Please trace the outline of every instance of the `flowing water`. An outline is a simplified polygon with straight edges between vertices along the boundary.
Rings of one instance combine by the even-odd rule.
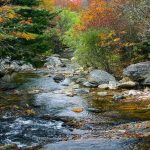
[[[29,147],[42,146],[47,145],[43,149],[56,150],[58,149],[67,150],[67,146],[71,146],[73,150],[78,149],[103,150],[107,149],[114,150],[127,150],[140,149],[147,150],[149,146],[149,138],[125,137],[119,138],[118,134],[106,132],[114,127],[121,124],[139,121],[148,120],[150,119],[148,111],[128,111],[128,109],[119,109],[128,104],[112,102],[109,97],[107,98],[98,99],[96,95],[92,95],[91,92],[87,94],[81,94],[71,97],[56,91],[66,88],[60,84],[62,83],[56,83],[53,78],[48,76],[50,70],[44,69],[40,69],[30,73],[21,73],[11,76],[5,77],[10,82],[1,81],[0,100],[0,145],[3,145],[13,143],[18,145],[21,149],[25,149]],[[72,108],[83,108],[83,112],[77,113],[72,111]],[[140,104],[130,103],[130,107],[142,106],[146,104]],[[57,142],[61,144],[56,144],[46,145],[46,144],[55,143]],[[67,143],[58,141],[70,141]]]

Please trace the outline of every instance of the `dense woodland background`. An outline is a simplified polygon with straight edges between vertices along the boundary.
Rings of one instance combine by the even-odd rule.
[[[119,75],[123,68],[132,63],[148,60],[150,58],[149,54],[150,46],[150,0],[71,0],[0,0],[0,57],[2,58],[11,57],[12,60],[24,60],[35,64],[37,62],[54,53],[60,53],[69,48],[73,49],[74,51],[75,60],[81,65],[85,67],[89,67],[100,68],[113,73]]]

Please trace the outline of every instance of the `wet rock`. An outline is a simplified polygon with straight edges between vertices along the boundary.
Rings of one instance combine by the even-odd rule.
[[[87,80],[84,78],[80,78],[78,77],[75,82],[78,83],[82,84],[86,82]]]
[[[75,84],[73,81],[70,85],[71,88],[74,89],[79,89],[80,88],[79,84]]]
[[[86,94],[90,92],[90,90],[85,88],[81,88],[83,89],[77,89],[75,90],[77,94]]]
[[[88,108],[87,111],[95,113],[100,113],[101,111],[101,110],[94,108]]]
[[[67,92],[65,94],[70,97],[73,97],[77,94],[75,92],[71,91]]]
[[[87,87],[92,88],[98,87],[98,84],[93,82],[94,83],[89,82],[85,82],[84,81],[83,86]]]
[[[143,95],[139,96],[138,95],[138,99],[143,101],[144,100],[150,100],[150,92],[147,92],[143,93]]]
[[[60,84],[64,86],[69,86],[71,83],[71,79],[69,78],[67,78]]]
[[[98,92],[97,94],[100,96],[107,96],[108,94],[108,92]]]
[[[137,82],[131,81],[127,81],[129,82],[125,82],[118,84],[118,86],[116,87],[121,88],[134,88],[139,84]]]
[[[32,109],[28,109],[25,111],[26,115],[31,116],[35,115],[36,114],[34,110]]]
[[[90,72],[89,77],[89,82],[95,82],[100,85],[101,84],[109,84],[110,80],[111,81],[117,82],[116,81],[115,77],[114,77],[110,74],[102,70],[94,70]]]
[[[76,119],[72,117],[62,116],[57,116],[49,115],[45,115],[41,117],[42,119],[46,120],[50,120],[61,121],[65,123],[62,125],[66,125],[72,127],[78,128],[83,126],[84,124],[84,120],[82,120]]]
[[[73,112],[78,113],[83,112],[83,108],[73,108],[72,110]]]
[[[150,90],[150,88],[146,87],[144,90],[144,92],[149,92]]]
[[[27,92],[30,94],[37,94],[41,92],[42,91],[38,89],[34,89]]]
[[[118,83],[115,81],[109,81],[109,89],[113,90],[117,89],[117,87]]]
[[[135,81],[139,81],[147,79],[150,75],[150,61],[146,62],[143,62],[135,64],[133,64],[129,66],[125,69],[123,71],[123,75],[124,75],[130,78]]]
[[[55,76],[54,75],[53,80],[58,83],[64,80],[65,78],[66,77],[62,74],[59,74]]]
[[[103,89],[109,89],[109,84],[102,84],[98,86],[98,88]]]
[[[121,95],[115,95],[114,94],[113,99],[117,101],[124,99],[125,99],[125,96]]]
[[[131,90],[129,91],[128,92],[128,96],[136,96],[141,94],[141,92],[136,90]]]

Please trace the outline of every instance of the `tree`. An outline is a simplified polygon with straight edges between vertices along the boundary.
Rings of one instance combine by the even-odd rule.
[[[81,15],[81,23],[80,27],[84,29],[93,28],[107,27],[111,27],[115,25],[113,24],[116,24],[118,19],[118,15],[117,17],[116,15],[108,2],[104,0],[94,0],[90,1],[90,3],[87,10],[86,8]]]
[[[54,25],[53,18],[58,14],[55,12],[50,12],[46,10],[42,9],[38,9],[39,1],[37,0],[11,0],[7,2],[11,5],[6,5],[6,3],[3,4],[0,8],[0,23],[1,21],[0,30],[0,46],[1,50],[0,53],[0,57],[4,57],[8,56],[12,58],[13,59],[20,59],[24,60],[31,61],[37,56],[51,49],[55,49],[53,45],[49,44],[50,43],[54,40],[55,36],[53,31],[52,30],[55,24]]]

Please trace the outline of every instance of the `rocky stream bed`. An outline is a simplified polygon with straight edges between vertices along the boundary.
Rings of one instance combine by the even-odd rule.
[[[150,149],[150,108],[149,89],[142,90],[136,91],[138,90],[114,89],[116,88],[108,89],[106,83],[104,88],[101,87],[97,88],[95,82],[86,82],[84,76],[85,72],[76,64],[72,64],[67,58],[61,58],[61,61],[55,56],[55,62],[52,66],[52,62],[49,58],[49,62],[45,64],[45,67],[27,72],[14,73],[3,77],[0,81],[0,150],[7,149],[13,150],[22,149],[29,150],[33,149],[48,150],[114,150],[146,150]],[[124,101],[124,97],[118,97],[126,94],[130,94]],[[82,80],[85,84],[80,84]],[[140,96],[144,98],[139,99]]]

